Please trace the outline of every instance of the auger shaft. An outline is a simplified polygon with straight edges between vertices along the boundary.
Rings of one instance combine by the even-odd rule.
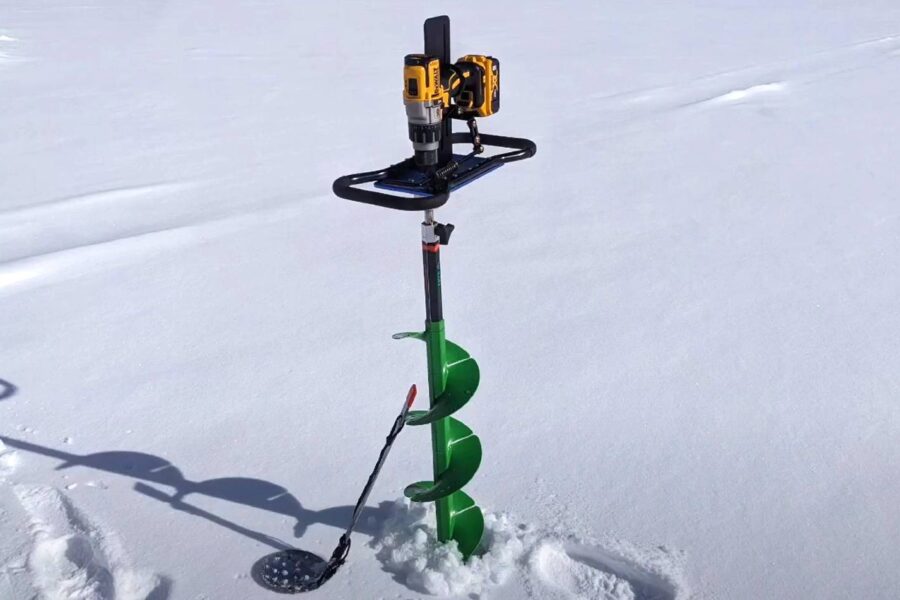
[[[425,337],[428,365],[430,406],[434,409],[437,400],[444,391],[446,383],[445,367],[446,363],[446,344],[442,302],[440,262],[440,240],[434,232],[433,210],[425,211],[425,221],[422,228],[422,248],[426,303],[426,324]],[[433,469],[435,480],[449,468],[449,460],[447,451],[449,440],[447,419],[439,419],[431,424],[433,455]],[[452,498],[449,496],[436,500],[436,512],[437,532],[439,541],[446,542],[451,539],[451,526]]]

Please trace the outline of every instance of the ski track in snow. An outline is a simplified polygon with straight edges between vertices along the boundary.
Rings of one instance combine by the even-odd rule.
[[[884,60],[890,60],[900,55],[900,35],[892,35],[818,53],[795,61],[774,65],[753,67],[725,72],[693,80],[680,85],[658,87],[598,97],[594,96],[583,100],[601,104],[607,110],[627,112],[631,117],[645,113],[654,113],[698,107],[709,107],[748,102],[763,102],[767,98],[775,98],[798,85],[849,72],[874,66]]]
[[[23,62],[25,59],[6,50],[13,48],[15,43],[19,41],[17,38],[6,34],[0,34],[0,69],[14,64],[19,62]]]
[[[33,541],[25,564],[33,586],[48,600],[165,600],[168,596],[169,582],[157,574],[133,568],[117,536],[100,528],[78,509],[66,495],[51,486],[13,485],[14,493],[28,517],[28,529]]]
[[[0,212],[0,267],[14,265],[19,261],[41,257],[166,230],[185,224],[185,219],[179,219],[172,223],[172,219],[163,213],[168,203],[177,202],[187,191],[197,188],[199,184],[186,182],[172,182],[123,187],[86,193],[10,209]],[[18,281],[19,278],[9,276],[4,280],[0,275],[0,284]],[[168,222],[154,223],[161,219]]]
[[[303,204],[295,199],[291,202],[213,219],[184,219],[178,224],[135,231],[128,235],[98,239],[89,243],[61,248],[0,263],[0,295],[22,291],[34,286],[72,279],[97,271],[127,265],[166,251],[205,242],[210,239],[234,233],[260,225],[277,222],[304,212]],[[8,212],[8,216],[21,220],[23,213],[30,216],[53,212],[56,207],[92,205],[106,198],[129,198],[141,196],[147,192],[170,191],[176,189],[169,184],[157,186],[102,192]],[[3,216],[0,212],[0,233],[5,225]]]
[[[73,209],[78,209],[95,211],[108,209],[116,204],[126,201],[144,199],[151,200],[157,197],[169,194],[186,191],[197,186],[187,182],[163,182],[151,184],[128,186],[80,194],[59,199],[32,204],[24,207],[10,209],[0,212],[0,222],[9,219],[18,219],[26,221],[38,218],[49,218],[61,216],[59,211],[67,212]]]
[[[681,600],[690,596],[681,573],[680,558],[666,550],[640,551],[622,543],[604,544],[519,523],[506,514],[485,514],[484,554],[464,562],[454,545],[439,544],[433,526],[433,505],[412,504],[405,500],[397,500],[392,516],[386,521],[382,534],[370,542],[385,570],[417,593],[440,596],[481,595],[515,577],[522,581],[530,597],[552,600]]]
[[[640,563],[640,559],[629,559],[612,551],[598,546],[574,542],[561,543],[554,541],[543,543],[533,555],[532,562],[535,569],[549,585],[561,587],[575,597],[589,599],[599,598],[620,599],[633,598],[637,600],[672,600],[687,595],[678,584]]]

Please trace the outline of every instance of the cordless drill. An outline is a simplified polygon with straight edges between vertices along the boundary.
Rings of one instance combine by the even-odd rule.
[[[421,168],[434,167],[438,162],[438,149],[440,144],[443,119],[456,118],[469,120],[470,129],[474,128],[474,118],[490,116],[499,110],[499,61],[493,57],[482,55],[466,55],[453,64],[442,65],[438,58],[422,54],[410,54],[404,58],[404,102],[407,114],[409,137],[413,145],[415,164]]]

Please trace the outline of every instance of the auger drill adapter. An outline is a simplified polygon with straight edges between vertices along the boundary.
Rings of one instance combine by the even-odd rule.
[[[474,118],[491,115],[499,110],[499,61],[486,55],[468,55],[453,63],[450,59],[449,19],[444,15],[425,21],[425,52],[404,57],[404,100],[414,156],[380,170],[342,176],[333,183],[334,193],[344,199],[405,211],[423,210],[422,250],[426,303],[425,330],[396,334],[394,339],[413,338],[425,342],[431,405],[428,410],[410,412],[405,419],[408,426],[429,425],[431,429],[433,478],[408,485],[403,493],[414,502],[436,502],[437,536],[441,542],[455,541],[465,558],[478,551],[485,523],[480,509],[462,489],[474,476],[482,460],[481,440],[454,415],[473,397],[481,378],[477,363],[462,347],[446,339],[441,286],[440,247],[447,244],[454,225],[437,223],[433,211],[448,201],[450,192],[510,162],[531,158],[536,152],[536,145],[528,139],[479,134]],[[469,127],[466,133],[452,133],[452,119],[464,119]],[[453,144],[472,144],[472,151],[464,155],[453,153]],[[371,183],[377,188],[412,193],[413,197],[359,187]],[[486,147],[507,148],[506,152],[479,157]]]

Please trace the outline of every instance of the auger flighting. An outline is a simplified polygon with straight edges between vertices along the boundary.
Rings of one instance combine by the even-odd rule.
[[[394,334],[395,339],[411,337],[426,343],[430,400],[430,410],[411,412],[407,419],[409,425],[431,425],[434,479],[408,485],[403,493],[414,502],[436,502],[437,535],[440,542],[455,540],[464,557],[471,555],[478,547],[483,533],[484,521],[481,510],[461,488],[473,478],[481,462],[482,450],[479,438],[464,424],[451,416],[466,404],[476,392],[480,376],[478,365],[463,348],[446,339],[441,297],[440,246],[447,243],[452,226],[444,226],[434,221],[433,211],[428,210],[422,228],[422,245],[426,300],[426,316],[425,331]]]
[[[424,53],[407,55],[404,60],[403,97],[414,156],[382,169],[339,177],[333,184],[333,193],[344,199],[396,210],[424,212],[421,234],[426,310],[425,331],[397,333],[394,339],[413,338],[425,342],[430,402],[428,410],[409,411],[416,388],[411,389],[405,407],[396,419],[375,468],[357,504],[352,521],[328,562],[303,550],[280,551],[262,559],[262,584],[282,592],[300,592],[316,589],[326,582],[346,560],[350,545],[350,535],[389,449],[404,425],[431,425],[433,478],[408,485],[403,492],[413,502],[436,502],[437,538],[442,542],[455,542],[464,559],[479,551],[485,520],[475,501],[461,489],[472,480],[482,461],[482,447],[479,438],[454,415],[470,401],[479,385],[480,373],[476,361],[460,346],[446,339],[441,288],[440,248],[448,243],[455,226],[436,222],[434,210],[447,203],[451,192],[508,163],[533,157],[537,148],[531,140],[479,133],[476,117],[490,117],[500,109],[500,61],[488,55],[466,55],[455,62],[451,60],[449,17],[439,16],[424,21]],[[466,121],[467,132],[453,133],[452,120]],[[471,145],[467,154],[453,154],[453,145]],[[503,148],[505,152],[483,155],[486,148]],[[377,190],[359,187],[371,183]],[[380,190],[405,192],[404,196]]]

